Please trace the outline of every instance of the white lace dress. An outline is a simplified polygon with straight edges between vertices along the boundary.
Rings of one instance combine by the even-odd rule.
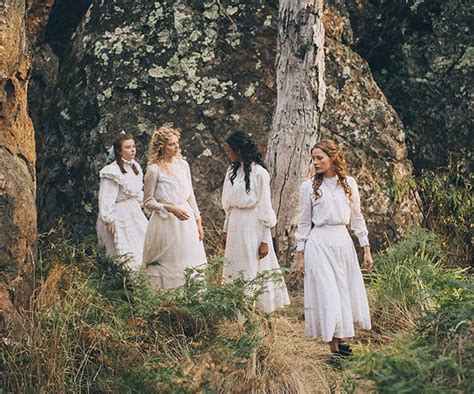
[[[123,256],[129,268],[136,271],[141,268],[143,245],[146,228],[148,222],[141,208],[143,197],[143,174],[140,166],[135,160],[129,161],[124,161],[124,167],[127,173],[123,174],[115,161],[105,167],[100,171],[99,207],[99,212],[96,227],[99,243],[105,245],[107,254],[112,257]],[[114,235],[106,229],[106,223],[115,222],[116,231]],[[139,172],[137,176],[132,169],[131,164],[135,165]]]
[[[276,225],[276,216],[271,204],[269,174],[263,167],[257,164],[252,164],[250,176],[250,191],[246,193],[243,165],[239,169],[232,185],[230,180],[231,170],[228,170],[223,184],[222,202],[226,215],[224,230],[227,234],[225,257],[228,262],[224,265],[223,276],[223,282],[230,282],[241,276],[247,279],[253,279],[260,273],[265,271],[277,273],[281,272],[273,246],[270,229]],[[268,280],[265,286],[265,290],[257,299],[256,308],[262,312],[269,313],[290,303],[288,293],[283,279],[279,281]],[[261,260],[258,256],[258,250],[261,242],[266,242],[269,246],[269,254]]]
[[[200,218],[200,213],[197,206],[193,190],[189,164],[184,160],[178,160],[170,164],[172,174],[165,173],[155,164],[148,167],[145,176],[144,205],[152,214],[146,232],[144,248],[144,263],[143,268],[146,272],[152,285],[157,289],[175,288],[184,284],[184,272],[186,268],[201,267],[207,263],[203,242],[199,240],[198,229],[196,220]],[[189,220],[181,221],[164,208],[164,204],[176,205],[186,210],[189,216]]]
[[[353,177],[346,177],[352,192],[352,201],[349,201],[342,187],[338,182],[337,177],[325,178],[320,187],[322,194],[321,198],[315,199],[311,180],[307,180],[300,187],[300,204],[301,208],[297,234],[297,251],[304,251],[305,272],[304,280],[305,329],[306,335],[329,342],[333,337],[346,338],[354,336],[354,324],[363,329],[371,329],[371,322],[366,292],[355,248],[347,228],[349,224],[357,237],[361,246],[369,245],[366,224],[361,212],[359,190]]]

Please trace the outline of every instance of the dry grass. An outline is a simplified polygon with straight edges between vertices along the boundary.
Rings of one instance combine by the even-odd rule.
[[[333,370],[327,362],[330,355],[328,346],[324,343],[306,338],[304,334],[304,327],[302,299],[302,293],[298,292],[293,295],[291,307],[273,317],[270,325],[266,325],[258,334],[262,337],[262,345],[252,356],[241,374],[237,373],[230,376],[218,376],[219,381],[215,381],[215,385],[221,388],[221,392],[283,393],[319,393],[342,392],[342,377],[341,372]],[[240,328],[234,323],[221,328],[227,332],[237,332]]]

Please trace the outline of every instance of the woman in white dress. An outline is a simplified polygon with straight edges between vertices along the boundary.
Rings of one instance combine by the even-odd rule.
[[[188,163],[181,157],[179,144],[180,134],[177,130],[167,127],[162,127],[154,132],[150,143],[144,191],[144,204],[147,210],[151,212],[151,217],[146,232],[144,247],[144,268],[153,286],[157,289],[175,288],[184,284],[186,268],[193,268],[206,265],[207,261],[203,243],[203,232],[200,213],[197,206],[192,185],[190,170]]]
[[[225,257],[228,263],[224,265],[223,276],[223,282],[231,282],[242,275],[246,279],[254,279],[259,273],[266,272],[280,273],[280,269],[273,246],[270,229],[276,225],[276,216],[271,204],[269,175],[264,166],[255,144],[251,141],[246,133],[240,132],[235,132],[226,140],[225,151],[227,156],[231,163],[224,180],[222,202],[226,217],[224,227],[223,239],[225,247]],[[281,308],[290,303],[285,283],[282,277],[280,281],[268,280],[265,284],[263,292],[256,300],[256,309],[268,313]]]
[[[115,160],[100,171],[99,212],[96,227],[99,243],[105,245],[107,254],[112,257],[122,256],[131,270],[136,271],[140,269],[142,262],[143,243],[147,224],[147,220],[141,208],[143,200],[143,175],[141,167],[135,160],[136,150],[134,138],[130,133],[122,133],[113,144],[113,149]]]
[[[321,339],[329,343],[333,357],[348,356],[351,352],[350,346],[342,343],[340,339],[354,337],[354,324],[363,329],[371,329],[371,323],[366,292],[354,245],[347,229],[349,223],[364,250],[364,261],[366,269],[370,270],[373,264],[365,221],[361,212],[359,191],[355,179],[346,175],[346,165],[341,152],[333,140],[322,140],[312,148],[312,178],[302,183],[300,191],[300,200],[301,208],[297,234],[296,270],[304,277],[305,331],[308,336]]]

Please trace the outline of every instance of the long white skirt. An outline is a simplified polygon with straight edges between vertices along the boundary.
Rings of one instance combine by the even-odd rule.
[[[243,277],[250,280],[255,278],[258,274],[266,271],[270,272],[281,273],[280,267],[274,249],[270,231],[269,229],[263,240],[269,245],[269,254],[264,258],[259,260],[258,253],[262,228],[258,220],[257,213],[254,209],[241,209],[233,208],[230,213],[227,234],[227,239],[225,253],[226,263],[223,270],[223,279],[224,283],[228,283],[239,277]],[[264,292],[256,299],[256,308],[262,312],[269,313],[275,310],[282,308],[290,303],[286,286],[282,277],[280,281],[269,280],[265,284]]]
[[[105,245],[107,254],[112,257],[118,257],[123,256],[127,266],[134,271],[139,270],[142,264],[142,257],[145,234],[148,221],[141,208],[139,202],[135,199],[129,199],[115,203],[116,225],[116,230],[115,235],[107,231],[105,222],[98,218],[96,227],[99,243]]]
[[[313,227],[305,246],[304,302],[305,306],[305,329],[306,335],[315,338],[320,338],[328,343],[333,337],[340,338],[354,337],[354,324],[363,329],[371,329],[370,316],[366,292],[354,244],[345,225],[326,225],[319,227]]]
[[[183,285],[185,280],[185,276],[184,272],[186,268],[193,268],[206,265],[207,260],[203,244],[199,239],[198,230],[192,209],[188,203],[183,203],[180,207],[186,210],[189,216],[188,220],[182,221],[178,219],[171,213],[161,214],[154,211],[151,217],[146,231],[143,256],[143,270],[145,270],[151,283],[155,289],[162,289],[175,288]]]

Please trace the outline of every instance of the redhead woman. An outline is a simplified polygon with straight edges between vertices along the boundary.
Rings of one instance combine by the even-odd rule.
[[[105,245],[107,253],[111,257],[124,256],[126,263],[130,269],[135,271],[141,268],[142,260],[142,254],[147,220],[141,208],[143,200],[143,174],[140,165],[135,161],[136,149],[134,137],[127,132],[119,136],[113,144],[113,149],[115,160],[100,171],[99,208],[99,213],[96,226],[99,243]]]
[[[145,177],[144,200],[144,205],[152,214],[146,232],[144,247],[144,268],[153,286],[157,289],[175,288],[184,284],[185,276],[185,269],[205,265],[207,261],[203,243],[203,232],[200,213],[197,206],[192,184],[189,165],[180,155],[180,133],[175,129],[168,127],[162,127],[154,132],[149,146],[148,165]]]
[[[367,330],[371,328],[371,322],[366,292],[355,248],[347,228],[349,224],[364,250],[364,262],[366,269],[370,270],[373,264],[365,221],[361,211],[359,190],[355,179],[347,175],[345,162],[342,153],[333,140],[321,140],[312,149],[312,178],[302,183],[300,191],[300,214],[297,235],[296,269],[304,278],[305,331],[308,336],[328,342],[332,353],[332,360],[340,360],[341,357],[350,355],[351,350],[349,345],[342,343],[342,339],[354,337],[354,325]]]
[[[224,282],[230,282],[241,276],[247,279],[253,279],[262,272],[274,272],[279,273],[280,269],[273,246],[270,229],[276,225],[276,216],[271,204],[270,189],[270,178],[255,144],[245,132],[236,131],[228,138],[225,147],[226,155],[231,163],[226,174],[223,187],[222,202],[226,217],[224,227],[225,256],[229,263],[224,266],[223,275]],[[285,283],[283,278],[279,281],[268,280],[265,284],[264,292],[257,298],[256,308],[262,312],[269,313],[281,308],[290,303]]]

